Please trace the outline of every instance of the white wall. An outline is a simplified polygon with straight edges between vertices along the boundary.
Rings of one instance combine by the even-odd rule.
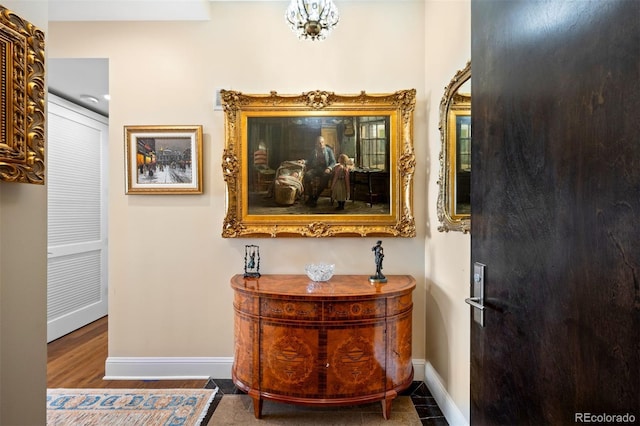
[[[46,288],[47,198],[45,185],[0,182],[0,425],[45,425],[46,367]],[[2,1],[4,6],[43,31],[47,33],[47,4],[40,2]]]
[[[470,272],[470,235],[459,232],[442,233],[437,230],[439,224],[436,213],[438,187],[437,183],[440,166],[438,157],[441,150],[439,126],[439,107],[445,88],[458,70],[464,68],[471,55],[471,25],[470,0],[452,0],[448,1],[427,1],[425,8],[426,41],[425,54],[426,99],[428,104],[427,131],[429,144],[428,151],[428,219],[425,237],[426,317],[425,321],[427,372],[426,381],[451,424],[469,423],[470,384],[470,316],[469,307],[463,300],[469,296]],[[446,394],[443,398],[438,392],[440,385]]]
[[[469,26],[469,2],[391,1],[340,3],[341,23],[324,43],[299,42],[284,23],[285,2],[212,2],[210,21],[182,22],[51,22],[49,28],[49,57],[103,57],[109,59],[111,106],[110,112],[109,249],[110,308],[109,357],[231,357],[233,353],[233,310],[229,277],[243,271],[244,244],[260,244],[262,273],[303,273],[303,264],[319,260],[335,262],[338,274],[370,274],[374,266],[370,250],[375,238],[285,239],[224,239],[220,237],[224,211],[225,187],[220,166],[224,142],[223,113],[212,108],[216,88],[234,89],[249,93],[299,93],[320,88],[340,93],[381,92],[417,88],[414,133],[414,144],[417,163],[414,184],[414,211],[418,237],[409,239],[385,238],[385,273],[415,275],[413,359],[426,359],[441,378],[455,405],[465,412],[468,402],[468,314],[462,306],[468,279],[469,236],[437,233],[436,205],[439,144],[437,110],[445,85],[469,57],[468,29],[456,28],[450,49],[450,12],[462,15],[461,25]],[[123,125],[203,124],[204,128],[204,195],[125,195]]]

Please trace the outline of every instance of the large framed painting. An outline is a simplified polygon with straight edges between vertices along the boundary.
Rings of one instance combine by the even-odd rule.
[[[45,184],[45,96],[44,33],[32,24],[26,21],[11,11],[0,5],[0,79],[1,83],[0,100],[0,181],[37,184]]]
[[[126,154],[126,170],[127,194],[202,194],[202,142],[203,134],[201,125],[189,126],[171,125],[161,126],[125,126]]]
[[[324,237],[373,236],[414,237],[416,232],[412,203],[412,190],[415,161],[413,142],[413,114],[415,107],[415,88],[392,93],[343,95],[317,90],[296,95],[266,94],[245,94],[237,91],[221,90],[221,97],[225,118],[225,147],[222,160],[223,175],[227,188],[227,202],[222,234],[226,238],[249,237]]]

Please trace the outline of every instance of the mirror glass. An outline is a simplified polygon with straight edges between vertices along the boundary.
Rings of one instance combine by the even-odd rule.
[[[471,178],[471,67],[470,61],[463,69],[458,71],[446,88],[440,107],[440,121],[441,143],[438,207],[439,231],[444,232],[453,231],[470,232],[471,218],[470,188]]]
[[[223,156],[223,172],[227,187],[227,212],[223,226],[223,237],[279,237],[386,236],[415,237],[415,223],[412,210],[412,187],[415,162],[412,131],[415,102],[415,88],[392,93],[343,95],[324,91],[307,92],[300,95],[252,94],[221,90],[221,100],[225,115],[225,150]]]

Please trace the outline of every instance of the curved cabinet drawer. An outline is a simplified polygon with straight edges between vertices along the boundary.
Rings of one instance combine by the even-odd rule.
[[[386,314],[386,299],[378,299],[376,300],[348,301],[326,302],[324,306],[324,320],[329,321],[336,321],[353,320],[375,318],[383,318]]]
[[[321,319],[321,302],[311,302],[294,300],[263,298],[260,303],[260,316],[263,318],[300,320],[317,320]]]

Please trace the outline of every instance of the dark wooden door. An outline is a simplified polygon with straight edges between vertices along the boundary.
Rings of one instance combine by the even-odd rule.
[[[574,424],[599,415],[630,415],[640,421],[640,0],[600,0],[586,1],[472,0],[472,117],[473,121],[472,170],[472,262],[485,263],[485,327],[471,323],[471,423],[517,425]]]

